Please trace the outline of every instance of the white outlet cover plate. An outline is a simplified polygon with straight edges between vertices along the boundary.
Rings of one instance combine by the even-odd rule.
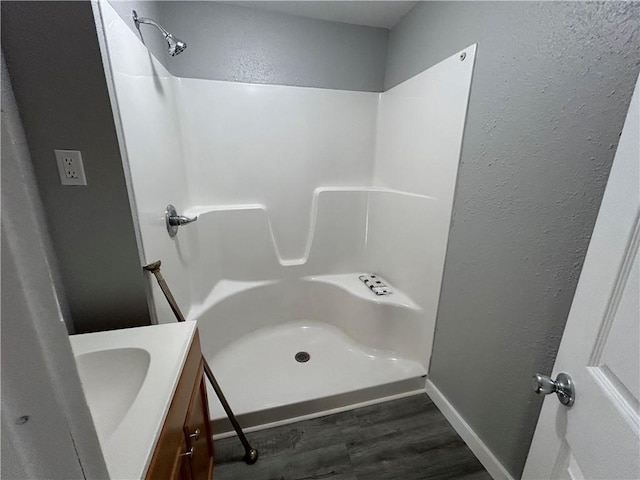
[[[81,152],[72,150],[54,150],[60,178],[62,185],[87,185],[82,159]]]

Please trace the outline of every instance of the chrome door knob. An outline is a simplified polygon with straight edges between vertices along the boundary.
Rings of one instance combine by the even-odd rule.
[[[575,390],[573,382],[571,378],[568,374],[563,373],[559,373],[555,381],[543,374],[536,373],[533,377],[533,383],[532,381],[533,390],[536,394],[547,395],[552,393],[556,393],[559,400],[564,406],[570,406],[574,404],[575,400]]]
[[[533,377],[533,389],[536,394],[540,394],[545,395],[556,392],[556,384],[554,380],[547,376],[537,373]]]

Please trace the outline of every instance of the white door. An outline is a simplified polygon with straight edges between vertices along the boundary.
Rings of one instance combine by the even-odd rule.
[[[561,404],[554,393],[545,398],[523,475],[527,479],[640,479],[640,279],[638,248],[640,241],[639,223],[640,207],[640,79],[636,87],[620,141],[555,364],[553,378],[562,371],[572,376],[575,386],[575,404],[569,408]]]

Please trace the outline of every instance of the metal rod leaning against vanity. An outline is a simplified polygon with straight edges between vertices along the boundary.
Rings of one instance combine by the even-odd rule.
[[[224,409],[245,450],[244,461],[249,465],[253,464],[257,461],[259,453],[256,449],[252,448],[248,440],[234,414],[212,371],[203,355],[202,357],[205,374],[214,390]],[[154,275],[178,322],[185,322],[186,320],[160,271],[161,261],[159,260],[150,264],[144,266],[143,269]]]

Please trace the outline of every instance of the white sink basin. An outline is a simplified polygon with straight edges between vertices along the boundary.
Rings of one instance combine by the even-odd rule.
[[[90,407],[96,428],[101,441],[107,440],[121,423],[139,393],[148,372],[151,357],[147,350],[139,348],[116,348],[85,353],[76,357],[76,363],[87,401]]]
[[[70,339],[83,389],[96,429],[111,479],[135,479],[144,477],[164,421],[196,328],[196,322],[185,322],[70,336]]]

